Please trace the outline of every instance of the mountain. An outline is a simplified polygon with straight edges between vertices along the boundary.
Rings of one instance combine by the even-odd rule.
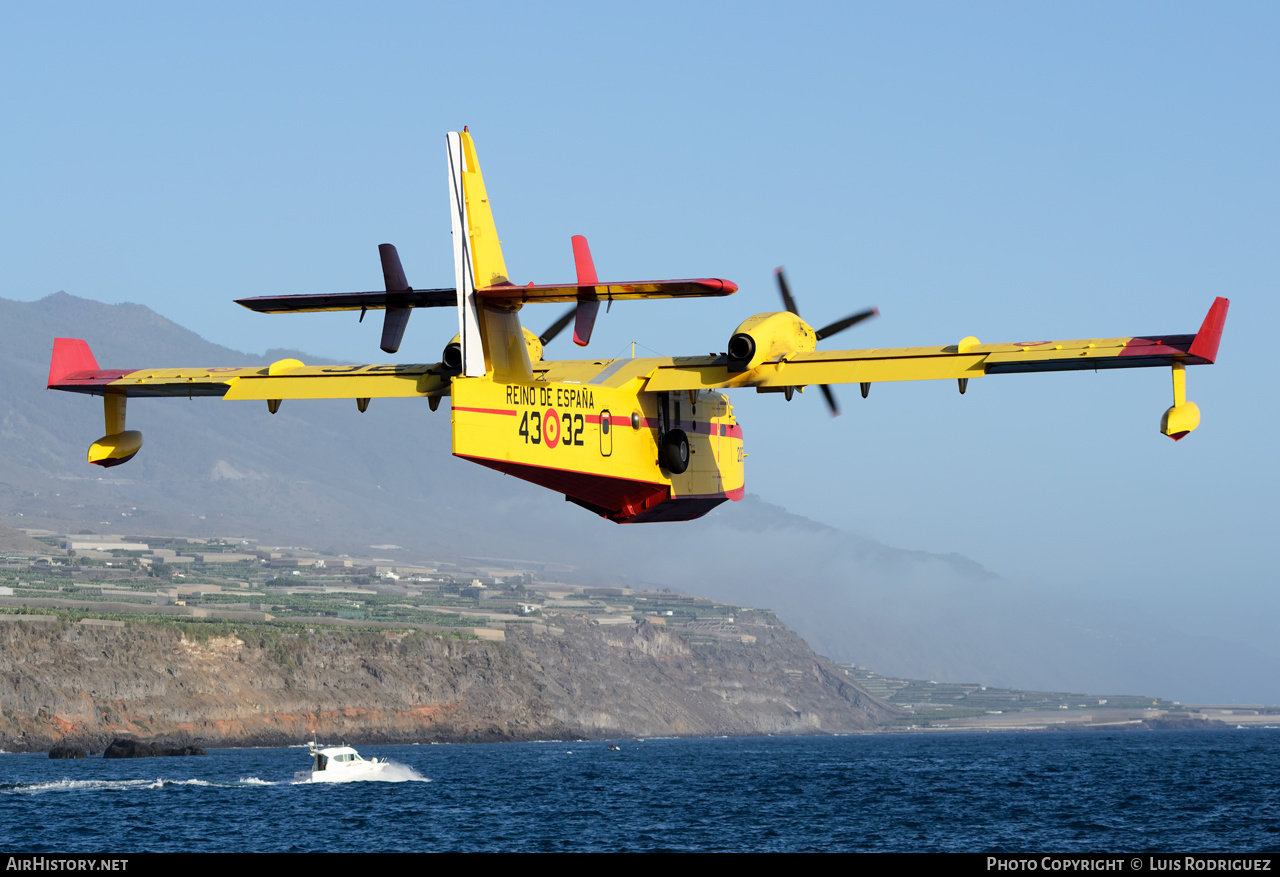
[[[1143,607],[1053,595],[995,576],[968,558],[895,548],[803,518],[756,498],[721,506],[705,518],[689,523],[619,526],[595,517],[544,490],[451,457],[448,410],[406,400],[375,400],[364,415],[350,402],[286,402],[274,417],[259,403],[146,399],[130,401],[129,426],[143,431],[147,445],[129,465],[104,471],[85,464],[85,449],[103,430],[98,399],[44,390],[53,336],[85,337],[104,366],[262,364],[287,356],[322,363],[308,354],[278,350],[255,356],[222,348],[138,305],[106,305],[60,293],[36,302],[0,301],[0,443],[0,519],[12,527],[256,537],[337,552],[393,542],[411,554],[445,560],[465,556],[523,558],[570,569],[567,578],[595,583],[670,587],[728,602],[772,609],[821,653],[890,674],[1036,689],[1148,694],[1186,701],[1280,702],[1280,660],[1253,648],[1159,625]]]

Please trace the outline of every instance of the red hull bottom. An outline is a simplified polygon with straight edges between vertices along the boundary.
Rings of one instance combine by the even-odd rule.
[[[670,522],[692,520],[702,516],[731,497],[726,494],[679,497],[671,498],[669,486],[644,482],[534,466],[470,456],[458,455],[464,459],[563,494],[567,500],[618,523]]]

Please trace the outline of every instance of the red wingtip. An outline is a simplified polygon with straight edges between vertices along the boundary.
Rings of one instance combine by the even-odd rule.
[[[67,375],[81,371],[97,371],[99,367],[86,341],[81,339],[55,338],[51,360],[47,387],[51,387],[58,383]]]
[[[1217,297],[1205,318],[1188,351],[1190,355],[1200,358],[1211,364],[1215,362],[1229,306],[1229,299],[1222,297]]]

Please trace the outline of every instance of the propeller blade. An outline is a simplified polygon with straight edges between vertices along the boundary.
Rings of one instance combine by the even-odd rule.
[[[818,385],[822,392],[831,411],[832,417],[840,415],[840,410],[835,398],[833,391],[826,385]]]
[[[577,312],[577,304],[571,307],[539,336],[539,341],[544,347],[560,333],[574,319]]]
[[[874,307],[849,316],[833,323],[817,331],[815,336],[818,341],[822,340],[846,329],[868,318],[878,315],[878,309]]]
[[[819,341],[853,326],[862,321],[878,314],[878,308],[871,308],[842,319],[815,332],[815,340]],[[775,271],[780,293],[786,310],[799,317],[799,312],[786,280],[783,267],[778,267]],[[833,417],[841,413],[833,391],[826,385],[818,385]],[[862,388],[865,397],[868,385],[864,383]]]
[[[789,290],[782,267],[778,267],[775,272],[784,306],[787,311],[799,316],[798,308]]]

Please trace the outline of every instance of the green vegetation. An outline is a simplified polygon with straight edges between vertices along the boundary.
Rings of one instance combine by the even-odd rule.
[[[913,710],[913,717],[897,720],[894,724],[920,724],[944,719],[977,717],[986,714],[1012,713],[1033,710],[1091,711],[1108,710],[1168,709],[1175,706],[1173,702],[1134,695],[1089,695],[1065,692],[1046,692],[999,688],[970,683],[948,683],[887,677],[850,665],[841,665],[845,672],[873,694],[889,702]]]
[[[320,633],[336,633],[352,637],[367,644],[386,641],[386,628],[330,625],[319,622],[304,622],[280,620],[262,621],[231,621],[218,619],[78,610],[49,609],[20,607],[0,607],[0,616],[41,616],[58,618],[64,625],[87,620],[108,620],[125,622],[130,629],[144,629],[175,632],[189,641],[202,643],[214,638],[235,636],[252,646],[274,649],[281,643]],[[400,642],[405,642],[422,635],[473,640],[475,635],[447,630],[434,631],[429,634],[416,630],[405,630]]]
[[[910,716],[892,720],[886,724],[893,726],[918,726],[931,727],[932,723],[951,719],[974,718],[987,714],[985,710],[971,709],[930,709],[921,711]]]
[[[292,631],[331,628],[348,631],[385,625],[424,627],[435,632],[488,626],[493,618],[504,624],[547,624],[554,626],[560,612],[607,616],[622,622],[649,617],[670,625],[695,644],[721,643],[739,638],[726,624],[742,609],[663,590],[636,594],[622,588],[574,586],[557,582],[542,582],[528,570],[465,570],[446,563],[452,572],[420,567],[388,568],[342,556],[321,557],[306,549],[259,548],[251,542],[171,537],[108,535],[103,548],[51,559],[8,558],[0,571],[0,581],[15,590],[9,606],[24,599],[53,607],[44,611],[72,621],[91,616],[159,628],[176,626],[190,637],[226,635],[226,631]],[[113,539],[148,545],[147,552],[108,548]],[[40,536],[47,545],[60,545],[61,537]],[[217,555],[252,555],[215,562]]]

